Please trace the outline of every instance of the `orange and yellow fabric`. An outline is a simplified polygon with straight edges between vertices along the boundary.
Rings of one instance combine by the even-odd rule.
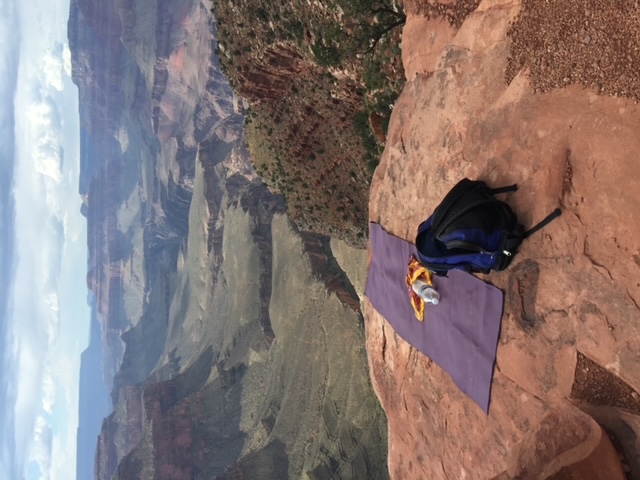
[[[406,278],[406,285],[408,289],[410,299],[416,318],[420,321],[424,321],[425,301],[413,290],[412,286],[417,279],[421,280],[427,283],[428,285],[433,286],[433,277],[431,272],[419,262],[415,256],[411,254],[408,265],[408,272]]]

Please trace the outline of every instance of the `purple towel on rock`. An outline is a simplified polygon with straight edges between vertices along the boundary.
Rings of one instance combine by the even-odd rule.
[[[488,413],[493,372],[503,309],[503,292],[468,273],[456,270],[449,271],[449,277],[434,277],[434,285],[441,295],[440,303],[436,305],[426,305],[424,322],[415,319],[405,282],[410,254],[416,254],[415,245],[388,233],[378,224],[370,222],[370,241],[372,252],[365,293],[375,308],[391,325],[397,334],[448,372],[458,388],[474,400],[484,411]]]

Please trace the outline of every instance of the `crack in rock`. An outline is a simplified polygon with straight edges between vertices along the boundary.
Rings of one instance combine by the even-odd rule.
[[[536,315],[537,288],[540,274],[540,268],[538,263],[531,259],[528,259],[523,262],[515,266],[510,276],[509,287],[508,291],[511,307],[516,318],[516,322],[523,331],[530,333],[534,331],[544,319],[543,317]]]
[[[583,251],[584,256],[588,259],[598,272],[603,273],[602,270],[604,270],[610,279],[613,280],[612,274],[606,266],[595,261],[592,255],[590,254],[589,249],[588,239],[589,238],[585,237]]]

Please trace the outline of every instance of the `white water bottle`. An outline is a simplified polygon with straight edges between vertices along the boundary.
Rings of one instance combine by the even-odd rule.
[[[417,294],[428,304],[438,305],[440,299],[440,295],[436,289],[430,286],[425,282],[421,280],[417,280],[412,284],[412,288],[416,294]]]

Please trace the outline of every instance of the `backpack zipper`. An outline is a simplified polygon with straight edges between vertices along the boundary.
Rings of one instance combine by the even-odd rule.
[[[447,242],[443,242],[445,246],[449,249],[454,248],[461,248],[469,250],[483,254],[487,254],[492,255],[498,252],[490,252],[485,250],[477,245],[470,242],[459,240],[455,240]]]
[[[454,248],[461,248],[477,252],[483,254],[494,255],[500,252],[497,251],[493,252],[486,251],[477,245],[470,242],[459,240],[455,240],[447,242],[443,242],[445,246],[449,249]],[[512,253],[505,249],[501,253],[509,257],[513,255]]]

